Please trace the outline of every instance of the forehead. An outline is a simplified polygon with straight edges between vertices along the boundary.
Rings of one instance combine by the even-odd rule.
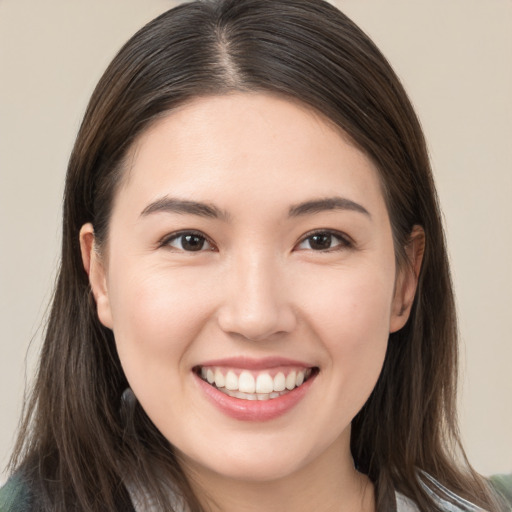
[[[123,185],[119,191],[120,196],[131,195],[131,204],[153,201],[166,193],[190,199],[225,201],[245,199],[245,204],[261,201],[295,203],[304,200],[304,195],[325,196],[341,193],[369,202],[382,200],[377,170],[369,158],[354,145],[343,131],[322,115],[302,103],[265,93],[231,93],[226,95],[195,98],[154,122],[135,142],[128,154]]]

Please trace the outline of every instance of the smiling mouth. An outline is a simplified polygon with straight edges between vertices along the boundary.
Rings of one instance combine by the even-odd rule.
[[[306,368],[293,367],[277,370],[253,371],[212,366],[197,366],[193,370],[202,380],[226,395],[243,400],[257,400],[262,401],[275,399],[285,395],[302,385],[319,371],[318,367]]]

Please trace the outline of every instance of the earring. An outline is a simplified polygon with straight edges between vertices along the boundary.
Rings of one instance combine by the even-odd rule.
[[[132,407],[135,405],[137,399],[130,387],[127,387],[123,392],[121,396],[121,406]]]

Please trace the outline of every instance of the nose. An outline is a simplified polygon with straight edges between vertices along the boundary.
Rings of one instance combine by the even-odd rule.
[[[228,334],[240,336],[245,339],[255,341],[269,340],[279,334],[289,333],[295,328],[297,320],[290,298],[290,293],[285,284],[284,273],[271,258],[263,258],[253,255],[246,258],[239,258],[236,264],[228,272],[229,276],[224,283],[226,287],[223,303],[218,312],[218,322],[221,329]]]

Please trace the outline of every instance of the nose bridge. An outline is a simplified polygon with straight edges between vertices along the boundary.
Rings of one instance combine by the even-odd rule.
[[[285,286],[285,273],[282,265],[275,256],[267,251],[243,251],[234,258],[231,265],[227,282],[224,304],[219,315],[219,322],[222,329],[227,332],[240,335],[247,339],[254,340],[265,340],[278,333],[290,332],[295,324],[295,316]]]

